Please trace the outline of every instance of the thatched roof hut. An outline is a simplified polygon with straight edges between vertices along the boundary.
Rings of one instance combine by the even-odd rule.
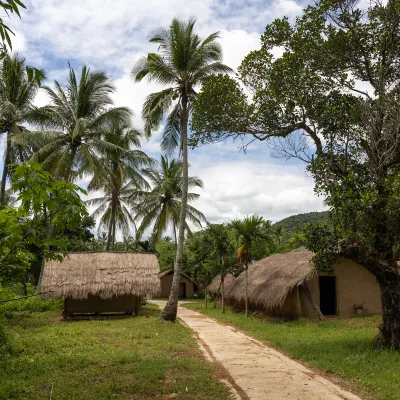
[[[195,294],[198,290],[198,284],[189,276],[181,271],[178,297],[181,299],[193,298]],[[159,276],[161,284],[161,292],[160,297],[169,297],[171,290],[174,271],[173,269],[168,269],[170,270],[164,271],[159,273]]]
[[[283,305],[288,294],[296,287],[301,285],[315,276],[316,272],[310,262],[314,254],[303,247],[288,253],[284,253],[274,254],[252,264],[248,270],[248,284],[249,300],[251,304],[259,306],[267,310],[270,310]],[[229,292],[229,296],[236,301],[241,301],[245,295],[245,274],[243,273],[236,278],[233,286]]]
[[[159,270],[159,265],[155,254],[145,253],[110,252],[80,252],[76,253],[69,253],[64,259],[62,263],[52,260],[45,263],[40,291],[45,292],[44,298],[71,298],[80,300],[87,299],[89,295],[96,295],[103,299],[107,299],[119,295],[132,295],[143,297],[147,295],[157,295],[160,290],[160,284],[158,276]]]
[[[249,303],[251,308],[265,310],[274,315],[296,317],[300,316],[313,317],[320,315],[338,315],[344,317],[348,317],[357,313],[356,305],[363,304],[363,310],[372,313],[381,313],[380,290],[375,277],[363,267],[345,258],[340,258],[334,266],[331,274],[317,273],[311,262],[314,253],[304,248],[300,248],[290,252],[272,255],[254,263],[248,268],[248,283]],[[230,277],[225,279],[225,294],[227,302],[233,304],[244,304],[245,296],[245,272],[242,272],[237,278]],[[220,294],[220,278],[218,275],[209,286],[210,292]]]
[[[221,294],[221,276],[219,273],[213,280],[207,288],[210,294],[219,295]],[[230,291],[234,283],[235,279],[233,274],[226,274],[224,278],[224,287],[225,297],[229,297],[230,293]]]
[[[159,278],[161,279],[166,276],[174,273],[174,269],[169,269],[165,271],[159,273]],[[181,272],[181,276],[183,276],[190,280],[194,283],[196,283],[193,279],[182,271]]]

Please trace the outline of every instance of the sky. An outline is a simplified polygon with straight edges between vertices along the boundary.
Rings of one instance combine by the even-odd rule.
[[[146,1],[130,0],[25,0],[27,10],[22,11],[21,20],[14,16],[9,24],[17,34],[13,39],[14,50],[25,56],[29,65],[45,69],[50,84],[55,79],[63,83],[68,71],[68,61],[76,70],[87,64],[92,70],[101,70],[107,72],[117,89],[113,97],[115,105],[130,107],[134,113],[134,126],[142,128],[141,109],[143,101],[147,95],[161,88],[155,84],[145,82],[134,83],[129,74],[136,60],[147,53],[156,51],[156,45],[148,42],[150,32],[160,26],[167,26],[175,16],[181,19],[196,18],[196,30],[203,38],[219,30],[224,56],[224,63],[236,69],[247,54],[260,46],[260,37],[266,25],[278,17],[288,16],[292,21],[307,4],[303,2],[290,0],[189,0],[150,0]],[[305,165],[301,162],[272,158],[270,148],[263,142],[254,142],[245,154],[239,149],[240,143],[227,142],[204,146],[189,152],[190,174],[200,177],[204,183],[204,189],[200,191],[200,197],[193,205],[203,212],[209,222],[220,223],[253,214],[258,214],[274,222],[294,214],[324,210],[323,199],[313,193],[313,180],[305,173]],[[142,149],[155,158],[160,159],[160,130],[149,140],[143,140]],[[41,91],[36,100],[36,105],[45,105],[49,101]]]

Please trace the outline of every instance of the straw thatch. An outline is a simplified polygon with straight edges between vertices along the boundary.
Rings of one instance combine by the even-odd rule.
[[[249,300],[250,304],[260,306],[267,310],[270,310],[283,305],[288,294],[297,286],[301,285],[315,276],[316,272],[310,261],[315,254],[303,248],[300,248],[290,252],[281,254],[275,254],[265,258],[249,266],[248,273],[248,286]],[[242,302],[245,298],[245,272],[242,272],[234,281],[227,297],[232,300]]]
[[[209,293],[217,295],[221,295],[221,276],[219,273],[213,280],[208,287],[208,289]],[[233,287],[235,279],[233,275],[231,274],[226,274],[224,278],[224,289],[225,297],[229,297],[231,288]]]
[[[164,271],[159,273],[159,277],[160,279],[166,276],[174,273],[174,270],[172,269],[168,269],[170,270]],[[198,285],[195,280],[183,272],[181,270],[181,275],[185,277],[192,282],[197,286],[199,286]]]
[[[159,266],[156,254],[144,253],[91,252],[85,253],[71,253],[60,263],[56,261],[49,261],[45,263],[40,291],[45,293],[42,297],[49,298],[72,298],[78,300],[87,299],[89,295],[97,295],[104,299],[122,295],[133,295],[143,297],[147,295],[156,295],[160,293]]]

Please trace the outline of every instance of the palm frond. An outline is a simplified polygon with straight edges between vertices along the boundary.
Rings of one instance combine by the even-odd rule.
[[[162,151],[169,156],[180,146],[181,140],[181,114],[182,110],[179,100],[168,116],[166,122],[164,130],[162,137],[161,146]]]

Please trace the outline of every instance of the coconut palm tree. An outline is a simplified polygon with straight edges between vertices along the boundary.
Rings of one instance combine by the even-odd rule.
[[[52,172],[56,177],[72,181],[86,174],[101,174],[105,176],[108,172],[101,157],[104,153],[113,153],[120,154],[122,150],[119,146],[106,140],[103,134],[104,130],[111,124],[114,119],[125,119],[130,117],[129,109],[112,107],[111,94],[116,90],[104,72],[92,72],[84,65],[78,80],[74,70],[70,67],[66,88],[62,87],[58,81],[54,82],[55,89],[47,86],[43,88],[50,98],[52,104],[42,107],[33,109],[29,115],[28,121],[38,126],[42,130],[24,135],[19,135],[18,140],[23,144],[32,143],[39,149],[33,154],[33,159],[42,163],[44,167]]]
[[[160,92],[149,94],[143,106],[143,115],[145,122],[145,131],[148,135],[159,126],[166,116],[166,122],[161,145],[163,150],[170,154],[176,147],[180,148],[182,155],[182,175],[181,204],[179,220],[179,232],[177,250],[177,262],[175,267],[171,293],[163,314],[163,318],[169,320],[176,320],[180,274],[182,269],[184,236],[186,226],[186,219],[188,195],[188,150],[187,146],[189,113],[194,99],[196,95],[195,86],[199,84],[207,77],[213,74],[231,72],[231,69],[222,63],[222,51],[220,46],[217,42],[218,33],[214,33],[203,40],[194,32],[195,19],[184,22],[174,18],[169,28],[159,28],[154,32],[150,41],[158,45],[158,53],[151,53],[139,60],[133,69],[132,74],[136,82],[146,78],[168,87]]]
[[[221,280],[221,305],[222,313],[225,313],[225,303],[224,280],[227,272],[226,269],[226,257],[231,253],[233,249],[227,227],[225,224],[209,224],[206,231],[212,241],[212,245],[213,251],[217,259],[217,264],[220,272]]]
[[[162,156],[160,166],[142,170],[143,175],[149,182],[152,188],[151,190],[132,190],[131,197],[135,204],[136,216],[134,221],[141,221],[138,230],[138,237],[141,236],[146,228],[152,227],[153,235],[153,240],[156,242],[160,240],[163,233],[170,227],[174,233],[175,243],[177,240],[176,233],[180,218],[180,213],[182,206],[182,193],[183,165],[181,161],[174,160],[170,160],[166,157]],[[187,220],[200,227],[202,221],[206,221],[204,215],[194,207],[188,204],[187,207]],[[188,177],[188,189],[195,187],[202,188],[202,181],[196,177]],[[189,202],[196,199],[200,196],[195,193],[188,193],[187,195]],[[190,231],[188,224],[185,219],[185,228]]]
[[[10,164],[25,161],[30,157],[32,148],[25,146],[17,146],[12,137],[27,130],[21,123],[26,122],[26,117],[32,107],[33,101],[36,95],[41,81],[46,77],[42,70],[36,70],[36,76],[28,76],[25,63],[25,59],[17,55],[12,57],[8,55],[2,59],[0,66],[0,134],[5,136],[5,143],[4,158],[0,192],[0,206],[5,206],[6,186],[7,179],[10,177]]]
[[[136,250],[135,249],[135,240],[130,234],[127,236],[123,236],[123,247],[124,251]]]
[[[265,220],[259,216],[253,215],[253,216],[244,218],[243,220],[232,220],[229,225],[235,232],[239,243],[239,247],[237,251],[238,259],[239,264],[245,269],[245,306],[246,318],[248,315],[248,266],[252,261],[251,246],[254,241],[258,239],[266,239],[265,228]]]
[[[285,235],[285,231],[283,227],[284,226],[279,225],[274,228],[273,232],[278,248],[280,248],[282,244]]]
[[[141,174],[141,168],[144,167],[154,165],[154,160],[150,158],[143,152],[137,149],[140,147],[141,132],[133,129],[129,120],[114,118],[109,126],[102,133],[102,139],[109,143],[119,147],[120,151],[109,153],[107,148],[102,149],[103,153],[100,160],[109,172],[105,175],[95,173],[91,181],[88,186],[88,191],[95,191],[102,190],[104,195],[87,201],[88,206],[97,206],[96,210],[92,214],[95,218],[100,217],[99,231],[106,226],[108,232],[108,236],[106,250],[114,249],[116,236],[116,230],[121,229],[124,236],[128,236],[132,225],[136,232],[136,227],[130,209],[130,197],[132,190],[149,190],[150,186]],[[86,168],[83,163],[82,168]],[[135,146],[136,150],[132,150]]]

